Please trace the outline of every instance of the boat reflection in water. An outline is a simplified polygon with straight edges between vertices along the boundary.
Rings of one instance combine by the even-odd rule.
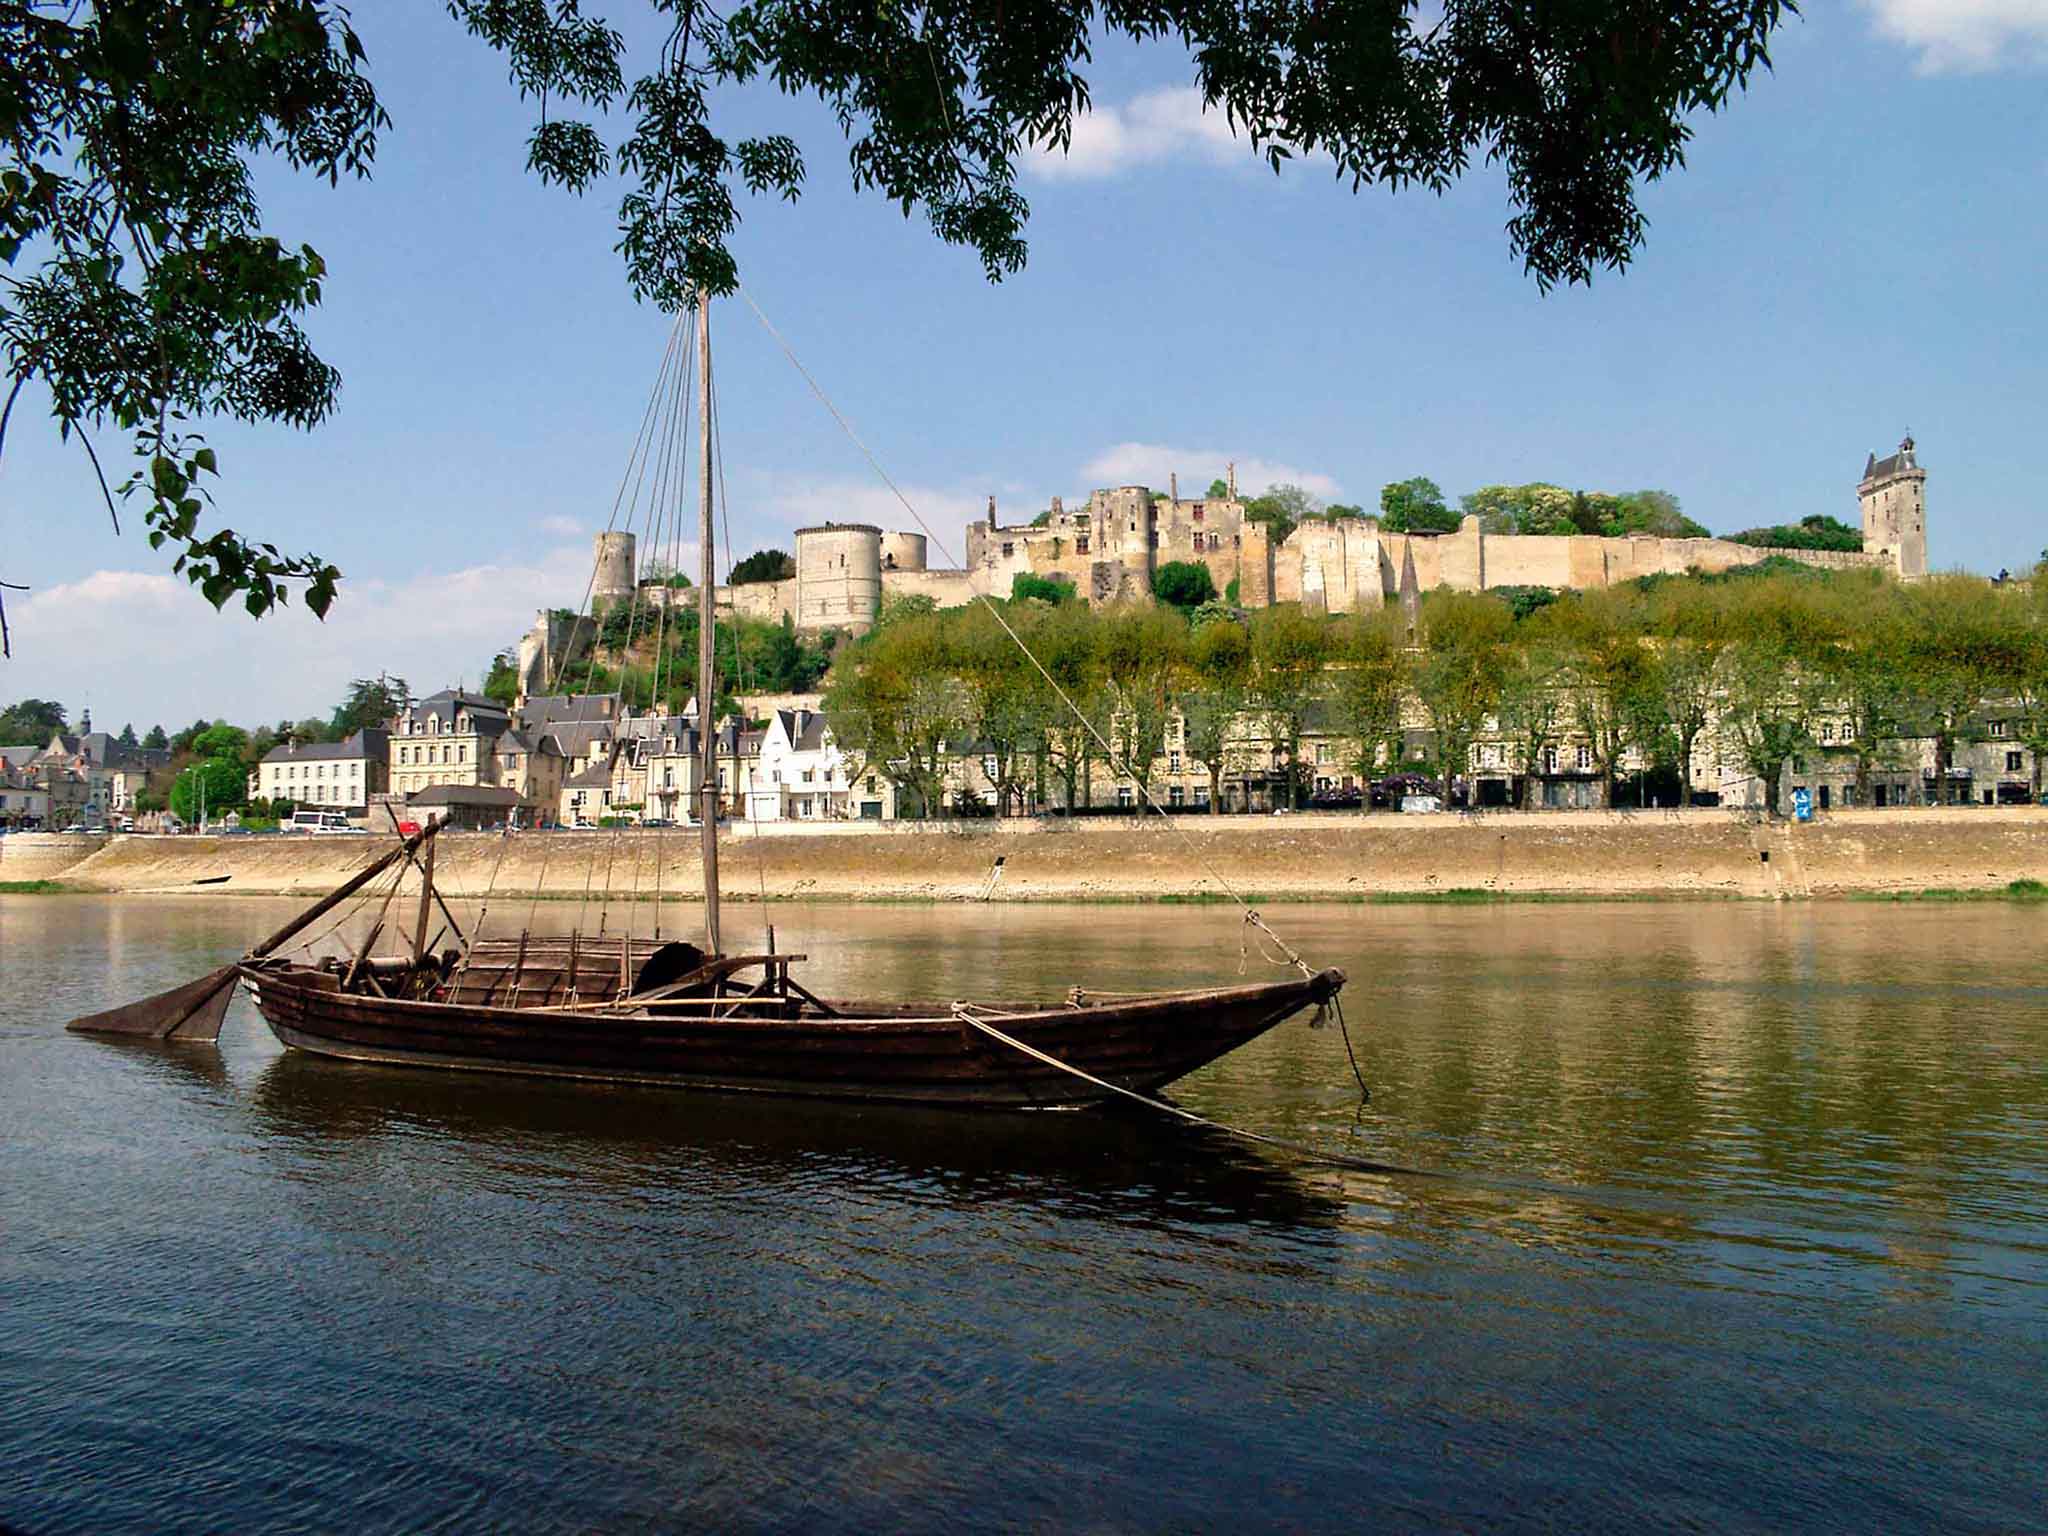
[[[481,1180],[592,1179],[615,1186],[656,1188],[672,1178],[852,1194],[894,1192],[936,1207],[996,1201],[1040,1208],[1045,1213],[1145,1226],[1263,1225],[1307,1232],[1337,1228],[1344,1208],[1300,1170],[1214,1134],[1137,1109],[973,1115],[924,1107],[672,1094],[661,1089],[391,1070],[286,1052],[261,1069],[250,1096],[262,1136],[307,1151],[342,1155],[402,1146],[414,1155],[461,1161]]]

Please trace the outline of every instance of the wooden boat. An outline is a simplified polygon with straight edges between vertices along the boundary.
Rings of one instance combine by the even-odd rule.
[[[456,988],[430,959],[424,974],[385,975],[401,996],[343,990],[341,967],[246,963],[239,971],[266,1022],[286,1046],[351,1060],[660,1083],[717,1090],[980,1107],[1071,1106],[1108,1100],[1112,1092],[983,1035],[967,1020],[978,1019],[1089,1076],[1148,1094],[1336,994],[1344,978],[1335,971],[1273,984],[1132,996],[1091,997],[1078,987],[1061,1003],[914,1004],[818,999],[787,979],[779,957],[735,957],[740,965],[766,962],[769,987],[736,992],[713,986],[655,1000],[525,1008],[446,1000]]]
[[[726,955],[720,946],[715,732],[700,729],[705,945],[615,937],[466,937],[433,883],[435,824],[414,834],[232,965],[156,998],[74,1022],[72,1029],[184,1039],[215,1037],[233,985],[246,984],[264,1020],[286,1047],[336,1058],[413,1066],[647,1082],[710,1090],[975,1107],[1049,1107],[1094,1104],[1124,1093],[1148,1095],[1303,1011],[1330,1003],[1346,980],[1333,968],[1267,984],[1140,994],[1096,992],[1076,985],[1058,1000],[886,1002],[819,998],[790,973],[803,957],[768,952]],[[420,872],[417,918],[405,954],[372,958],[397,883],[352,955],[302,962],[278,957],[285,942],[401,864]],[[704,391],[698,699],[715,699],[709,391]],[[701,299],[697,316],[700,377],[709,380],[708,320]],[[436,953],[428,936],[437,906],[457,945]]]

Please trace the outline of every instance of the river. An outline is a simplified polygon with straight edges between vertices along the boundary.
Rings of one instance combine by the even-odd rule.
[[[280,923],[295,906],[256,899],[0,897],[0,1527],[22,1532],[1080,1528],[2012,1529],[2041,1521],[2048,1312],[2048,969],[2037,908],[1835,903],[1273,908],[1273,925],[1316,963],[1346,968],[1349,1028],[1373,1096],[1362,1110],[1338,1030],[1292,1022],[1175,1087],[1201,1114],[1413,1171],[1317,1168],[1195,1128],[1119,1114],[964,1115],[728,1100],[652,1090],[346,1066],[283,1053],[241,1000],[215,1052],[65,1036],[63,1020],[199,974]],[[815,991],[945,997],[1223,982],[1239,974],[1241,926],[1221,907],[773,907]],[[759,908],[729,913],[729,940],[758,934]],[[536,925],[566,925],[575,908],[544,903]]]

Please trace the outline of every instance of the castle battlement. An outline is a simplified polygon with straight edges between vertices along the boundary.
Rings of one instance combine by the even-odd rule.
[[[1251,609],[1292,602],[1325,614],[1367,611],[1401,599],[1405,577],[1419,592],[1533,586],[1580,591],[1662,574],[1717,573],[1777,556],[1824,568],[1885,568],[1909,580],[1926,573],[1925,480],[1909,435],[1894,456],[1870,456],[1858,486],[1865,546],[1861,552],[1774,550],[1711,537],[1488,534],[1472,516],[1451,534],[1390,532],[1374,517],[1319,519],[1302,523],[1277,544],[1236,494],[1186,499],[1139,484],[1096,489],[1082,507],[1069,509],[1056,497],[1047,512],[1027,524],[1003,524],[991,496],[986,516],[968,525],[963,569],[929,569],[925,536],[863,524],[829,523],[796,531],[796,575],[788,580],[719,588],[717,601],[735,613],[777,622],[787,618],[801,631],[868,630],[889,597],[923,594],[945,608],[986,596],[1006,598],[1019,574],[1068,582],[1088,603],[1151,602],[1153,574],[1166,562],[1204,564],[1220,593],[1237,582],[1239,605]],[[618,585],[616,545],[599,552],[611,586]]]

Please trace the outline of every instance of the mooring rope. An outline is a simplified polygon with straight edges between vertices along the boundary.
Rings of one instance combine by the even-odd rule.
[[[997,1028],[989,1019],[1011,1020],[1023,1016],[995,1013],[968,1001],[955,1001],[951,1006],[952,1015],[962,1023],[1036,1061],[1069,1074],[1096,1087],[1182,1121],[1254,1143],[1283,1150],[1310,1161],[1371,1172],[1427,1175],[1415,1170],[1379,1163],[1234,1126],[1100,1078]]]

